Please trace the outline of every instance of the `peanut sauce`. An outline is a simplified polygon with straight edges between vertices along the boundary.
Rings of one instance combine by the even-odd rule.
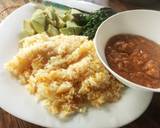
[[[128,80],[141,85],[152,88],[160,88],[160,45],[144,37],[136,35],[124,34],[118,34],[120,35],[113,36],[107,43],[105,50],[106,60],[107,58],[108,63],[112,70],[113,70],[120,75]]]

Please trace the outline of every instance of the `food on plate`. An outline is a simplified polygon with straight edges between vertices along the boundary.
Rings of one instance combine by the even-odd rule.
[[[24,20],[23,27],[21,34],[20,33],[21,38],[22,38],[33,35],[37,34],[41,34],[41,33],[45,32],[50,36],[55,36],[60,34],[73,35],[79,35],[81,32],[82,27],[78,26],[73,20],[73,14],[77,14],[82,13],[79,11],[74,9],[70,9],[65,11],[59,11],[58,9],[54,8],[51,6],[46,6],[46,7],[39,9],[36,10],[33,14],[31,18],[31,19]]]
[[[31,36],[27,37],[19,41],[19,48],[24,48],[32,45],[36,43],[39,43],[47,41],[49,38],[49,36],[45,33],[40,33],[42,34],[38,34]]]
[[[41,9],[37,9],[33,14],[31,18],[31,19],[24,20],[22,32],[21,31],[20,37],[23,38],[29,36],[46,32],[47,35],[48,33],[48,36],[55,36],[60,34],[69,35],[81,35],[88,36],[89,39],[93,39],[97,29],[102,22],[106,19],[116,13],[110,8],[100,8],[102,9],[95,11],[97,12],[90,13],[82,12],[78,10],[74,9],[69,9],[67,8],[66,10],[59,8],[56,7],[56,4],[55,7],[49,6],[45,6],[45,7]]]
[[[123,85],[116,80],[104,67],[101,63],[96,55],[95,49],[92,41],[87,39],[87,37],[83,36],[77,36],[73,35],[69,36],[62,35],[51,37],[41,34],[32,36],[23,39],[24,44],[22,46],[19,50],[16,56],[15,56],[5,65],[6,69],[16,77],[20,82],[24,84],[31,94],[35,95],[50,112],[62,118],[73,114],[79,112],[86,112],[89,106],[99,107],[104,104],[114,102],[120,99],[123,88]]]
[[[124,34],[120,34],[120,35],[113,36],[108,42],[106,46],[105,52],[107,61],[108,61],[110,67],[116,72],[125,78],[131,81],[144,86],[152,88],[160,88],[160,45],[159,45],[152,41],[144,37],[137,35]]]
[[[115,10],[114,12],[111,8],[100,8],[102,9],[98,10],[95,12],[88,14],[83,13],[75,14],[75,19],[74,19],[77,24],[81,26],[81,25],[83,26],[83,30],[81,34],[82,35],[87,36],[90,38],[88,39],[93,39],[97,30],[101,23],[114,14],[115,14]]]

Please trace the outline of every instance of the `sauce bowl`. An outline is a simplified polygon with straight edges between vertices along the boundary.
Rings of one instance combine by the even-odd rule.
[[[121,34],[130,34],[139,35],[147,38],[159,44],[160,44],[160,29],[158,28],[160,25],[160,13],[159,11],[147,10],[132,10],[130,11],[126,11],[118,13],[112,16],[103,22],[99,27],[97,31],[94,39],[94,43],[96,50],[98,56],[101,61],[110,73],[121,82],[125,85],[129,87],[135,88],[147,91],[158,92],[160,92],[160,88],[152,88],[146,87],[142,85],[137,84],[130,81],[121,76],[112,70],[108,64],[108,63],[105,56],[105,48],[107,43],[110,38],[116,35]]]

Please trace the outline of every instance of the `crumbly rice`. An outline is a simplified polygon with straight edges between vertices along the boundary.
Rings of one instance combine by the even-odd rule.
[[[68,116],[77,112],[85,112],[89,106],[100,107],[101,105],[119,100],[122,92],[123,85],[110,75],[108,71],[104,67],[99,60],[94,49],[93,42],[88,40],[87,37],[81,36],[67,36],[61,35],[49,38],[43,35],[37,35],[33,37],[27,37],[26,41],[24,38],[25,44],[19,51],[15,57],[6,64],[7,70],[13,74],[21,83],[25,84],[30,93],[36,96],[49,111],[50,112],[62,118]],[[36,41],[37,37],[40,41]]]

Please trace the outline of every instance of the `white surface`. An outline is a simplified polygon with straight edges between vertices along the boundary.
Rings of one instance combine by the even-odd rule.
[[[32,96],[26,91],[24,87],[19,84],[17,80],[10,76],[8,72],[4,70],[3,65],[6,62],[10,59],[17,53],[18,49],[17,50],[18,42],[18,35],[20,31],[21,26],[24,19],[29,18],[34,10],[33,6],[31,4],[27,4],[14,12],[3,21],[0,26],[0,71],[0,105],[3,109],[17,117],[29,122],[39,125],[48,127],[59,128],[114,128],[119,127],[128,123],[129,123],[139,117],[146,109],[150,103],[152,97],[152,93],[144,92],[133,89],[127,89],[122,96],[121,100],[116,103],[110,104],[99,109],[90,108],[88,112],[84,115],[80,114],[75,115],[72,119],[65,121],[60,120],[53,116],[49,115],[45,109],[41,105],[35,101],[34,96]],[[83,4],[79,4],[79,6],[83,6]],[[90,7],[88,5],[88,10]]]
[[[98,5],[90,2],[79,0],[48,0],[46,1],[51,1],[61,4],[66,5],[70,7],[76,8],[87,12],[93,12],[103,7],[104,6],[108,6],[106,2],[106,4],[102,6],[103,5]]]
[[[83,0],[81,1],[86,1],[98,4],[98,5],[107,6],[108,6],[108,0]]]
[[[106,44],[109,39],[110,38],[115,35],[124,33],[135,34],[143,36],[156,42],[160,44],[160,38],[159,33],[160,35],[160,29],[156,27],[160,25],[160,13],[159,11],[145,10],[131,10],[133,11],[128,11],[119,13],[109,18],[100,25],[102,26],[99,27],[95,36],[94,42],[96,49],[98,55],[100,59],[105,66],[116,78],[127,86],[134,88],[140,89],[143,91],[147,91],[160,92],[160,88],[156,89],[154,89],[142,86],[129,81],[119,75],[110,68],[105,57],[105,48]]]

